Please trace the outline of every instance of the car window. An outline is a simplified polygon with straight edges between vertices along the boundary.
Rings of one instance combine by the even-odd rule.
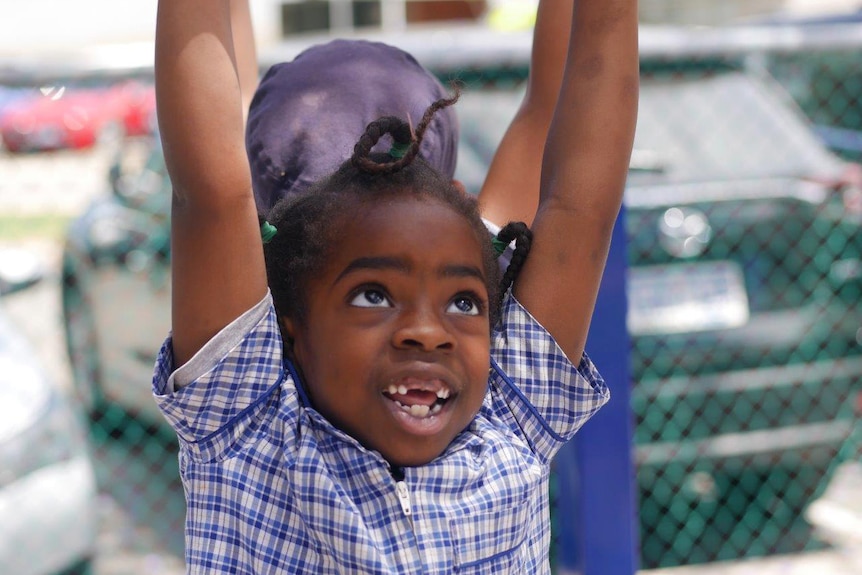
[[[771,83],[740,72],[732,72],[696,78],[676,77],[651,79],[642,83],[634,156],[645,155],[650,159],[649,171],[662,171],[665,180],[675,182],[782,176],[796,176],[830,174],[840,168],[840,163],[824,146],[801,114],[782,91]],[[638,176],[633,174],[635,184]]]
[[[854,130],[862,130],[862,114],[860,114],[857,101],[862,73],[862,61],[857,50],[823,50],[786,53],[770,54],[763,64],[772,76],[777,79],[812,121],[816,125]]]
[[[840,160],[826,149],[805,118],[781,89],[773,82],[740,72],[728,72],[713,75],[649,77],[642,79],[638,120],[629,184],[689,182],[750,178],[812,175],[821,176],[832,175],[842,168]],[[487,166],[522,98],[523,90],[472,91],[467,90],[457,105],[461,128],[461,147],[466,149],[459,156],[458,176],[472,192],[476,179],[480,187],[483,174],[478,171],[478,164]]]

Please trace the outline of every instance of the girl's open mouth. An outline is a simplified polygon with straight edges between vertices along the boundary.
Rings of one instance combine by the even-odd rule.
[[[446,408],[449,404],[453,395],[449,388],[444,386],[439,382],[424,382],[416,385],[404,384],[392,385],[382,393],[391,411],[401,426],[411,433],[426,435],[436,433],[442,429],[448,420]]]
[[[436,390],[415,388],[411,389],[403,384],[399,386],[391,385],[384,393],[385,397],[396,404],[401,410],[413,417],[421,419],[438,414],[449,400],[450,392],[448,388],[440,387]]]

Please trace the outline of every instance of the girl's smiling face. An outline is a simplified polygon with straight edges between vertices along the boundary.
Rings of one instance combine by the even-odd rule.
[[[373,204],[341,222],[340,239],[322,272],[306,281],[306,313],[301,323],[284,317],[285,330],[294,339],[293,356],[301,371],[314,407],[333,423],[371,449],[379,451],[392,465],[419,466],[438,456],[475,416],[485,396],[489,366],[489,303],[480,242],[466,218],[438,201],[401,198]]]

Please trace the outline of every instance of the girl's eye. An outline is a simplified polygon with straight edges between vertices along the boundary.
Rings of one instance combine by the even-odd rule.
[[[391,307],[391,303],[381,290],[375,289],[364,289],[355,295],[350,301],[350,305],[369,308],[374,307]]]
[[[448,313],[452,313],[472,316],[479,315],[480,311],[480,307],[476,301],[472,298],[467,296],[457,296],[450,304],[447,310]]]

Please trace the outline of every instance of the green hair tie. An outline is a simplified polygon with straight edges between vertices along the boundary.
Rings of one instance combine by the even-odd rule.
[[[501,256],[505,251],[509,244],[495,237],[491,239],[492,246],[494,250],[497,257]]]
[[[399,159],[403,158],[412,145],[412,142],[401,143],[394,141],[388,153],[392,158]]]
[[[274,238],[277,233],[277,228],[271,224],[267,221],[264,221],[260,226],[262,240],[264,244],[268,243]]]

